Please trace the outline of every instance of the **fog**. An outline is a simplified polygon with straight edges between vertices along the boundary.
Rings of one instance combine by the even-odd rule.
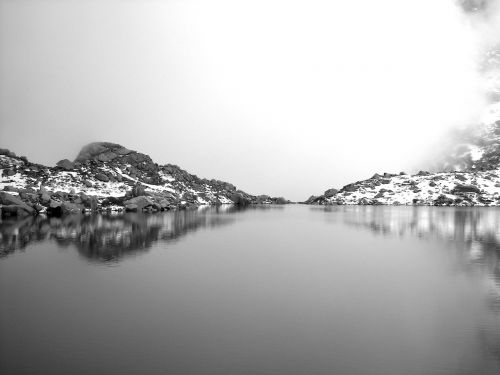
[[[150,155],[157,163],[173,163],[201,177],[224,179],[249,193],[279,195],[296,200],[382,172],[397,172],[418,167],[418,163],[452,127],[478,122],[491,90],[482,64],[484,51],[494,43],[497,2],[441,0],[268,1],[112,1],[14,1],[0,0],[0,147],[6,147],[35,161],[51,165],[63,158],[74,158],[84,144],[99,140],[115,142]]]

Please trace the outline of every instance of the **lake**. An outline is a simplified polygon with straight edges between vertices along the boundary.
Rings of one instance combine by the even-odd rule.
[[[51,219],[35,218],[0,223],[0,374],[14,374],[336,374],[500,374],[500,209],[488,208],[337,206],[325,207],[292,205],[249,208],[241,211],[227,206],[157,214],[128,214],[120,216],[71,216]]]

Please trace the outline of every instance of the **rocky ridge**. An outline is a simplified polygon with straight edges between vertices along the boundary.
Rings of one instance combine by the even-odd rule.
[[[500,169],[496,170],[461,172],[445,172],[433,173],[421,171],[417,174],[409,175],[403,173],[397,175],[386,173],[382,175],[376,174],[371,178],[346,185],[339,190],[329,189],[324,194],[317,196],[312,196],[303,203],[309,204],[330,205],[420,205],[447,206],[500,206]]]
[[[322,195],[312,196],[304,202],[308,204],[331,205],[423,205],[446,206],[500,206],[500,102],[490,104],[480,126],[475,126],[455,131],[445,157],[435,161],[432,170],[437,172],[423,171],[410,175],[402,172],[395,174],[391,173],[375,174],[368,179],[348,184],[339,189],[328,189]]]
[[[19,157],[14,153],[6,149],[0,149],[0,203],[2,216],[24,216],[45,213],[52,215],[90,211],[158,211],[180,209],[207,205],[233,204],[237,205],[260,204],[283,204],[289,202],[283,198],[275,198],[265,195],[255,196],[239,190],[232,184],[214,179],[208,180],[189,173],[174,164],[158,165],[148,155],[128,149],[118,144],[106,142],[97,142],[84,146],[74,161],[66,159],[59,161],[54,168],[31,162],[25,157]]]

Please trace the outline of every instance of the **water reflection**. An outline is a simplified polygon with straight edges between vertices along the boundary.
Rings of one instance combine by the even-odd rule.
[[[494,208],[463,208],[411,207],[376,207],[356,206],[325,209],[326,212],[336,211],[343,215],[333,215],[333,218],[342,217],[343,222],[348,225],[368,229],[377,234],[393,236],[413,236],[424,239],[436,239],[445,240],[460,250],[460,256],[471,263],[489,268],[496,281],[500,282],[499,254],[500,246],[500,209]]]
[[[221,206],[219,207],[203,207],[197,210],[192,210],[154,214],[97,215],[84,216],[80,215],[68,216],[61,218],[31,217],[22,220],[4,221],[0,223],[0,257],[4,257],[18,250],[22,250],[30,243],[39,241],[54,240],[60,246],[75,245],[79,253],[86,258],[97,261],[117,261],[126,256],[130,256],[147,250],[157,241],[173,241],[192,231],[207,227],[213,227],[233,223],[235,218],[230,215],[239,210],[232,206]]]
[[[411,236],[424,240],[432,239],[443,241],[444,247],[453,250],[448,253],[454,260],[459,270],[473,277],[477,276],[482,279],[485,291],[487,305],[493,316],[485,321],[477,328],[479,340],[485,352],[500,361],[500,209],[479,207],[475,208],[408,207],[334,206],[324,208],[327,221],[336,221],[340,219],[345,224],[359,228],[367,229],[378,235],[402,237]]]

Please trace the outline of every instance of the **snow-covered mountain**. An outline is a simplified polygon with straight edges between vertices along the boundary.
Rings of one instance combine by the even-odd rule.
[[[46,212],[50,214],[75,213],[87,210],[137,211],[146,210],[155,211],[208,205],[231,204],[243,205],[250,204],[288,203],[284,198],[272,198],[266,195],[256,196],[237,189],[233,184],[213,179],[208,180],[189,173],[175,165],[157,165],[148,155],[131,150],[117,144],[105,142],[96,142],[85,146],[74,161],[62,160],[53,168],[30,162],[24,157],[18,157],[11,151],[0,148],[0,201],[3,216],[33,214],[39,212]]]

